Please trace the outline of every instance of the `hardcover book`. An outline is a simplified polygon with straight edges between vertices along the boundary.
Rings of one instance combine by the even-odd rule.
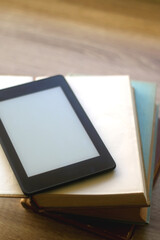
[[[67,80],[78,99],[104,142],[115,160],[117,167],[115,171],[111,173],[104,174],[61,187],[52,191],[36,195],[33,196],[33,200],[41,207],[92,207],[131,206],[149,206],[149,200],[145,172],[144,163],[142,155],[140,137],[136,110],[134,98],[130,81],[127,76],[92,76],[84,77],[66,77]],[[13,174],[10,168],[2,148],[1,148],[0,155],[1,167],[0,172],[2,181],[1,182],[0,191],[1,196],[24,196],[21,191]],[[23,84],[24,79],[22,79]]]
[[[58,188],[46,193],[38,194],[33,196],[33,200],[41,207],[95,207],[128,206],[149,206],[149,201],[142,151],[136,110],[134,98],[130,80],[127,76],[67,76],[66,79],[97,131],[116,163],[116,169],[110,173],[106,173]]]
[[[153,176],[154,169],[157,134],[158,111],[159,109],[155,107],[155,102],[156,88],[155,84],[151,83],[144,82],[132,81],[132,85],[134,88],[135,94],[136,106],[138,117],[139,126],[142,145],[142,149],[144,157],[145,170],[146,174],[147,184],[149,191],[150,199],[152,194]],[[59,212],[76,214],[88,216],[92,216],[102,218],[125,221],[143,223],[148,223],[150,216],[150,208],[146,207],[125,207],[127,206],[121,207],[111,208],[105,207],[84,207],[86,208],[78,207],[67,207],[55,208],[53,204],[53,206],[48,208],[44,207],[47,210],[53,210]],[[43,209],[43,205],[37,205]],[[33,196],[32,200],[36,203]]]

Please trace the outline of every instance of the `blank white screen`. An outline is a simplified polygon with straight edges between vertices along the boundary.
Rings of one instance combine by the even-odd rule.
[[[24,168],[28,177],[32,176],[55,169],[82,161],[88,159],[99,156],[99,154],[88,135],[77,116],[60,86],[52,89],[42,91],[27,95],[7,100],[0,102],[0,116],[8,134]]]

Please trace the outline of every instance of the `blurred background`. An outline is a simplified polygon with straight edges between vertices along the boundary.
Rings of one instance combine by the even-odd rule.
[[[132,79],[151,81],[158,81],[160,76],[160,1],[152,0],[80,0],[16,0],[0,0],[0,74],[7,74],[42,76],[59,74],[77,74],[98,75],[129,74]]]

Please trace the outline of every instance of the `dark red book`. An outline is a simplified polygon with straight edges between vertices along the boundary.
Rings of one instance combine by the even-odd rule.
[[[48,211],[44,209],[41,209],[36,206],[34,202],[31,202],[29,198],[22,198],[21,201],[22,206],[27,209],[31,210],[42,215],[49,217],[61,222],[72,225],[81,229],[86,230],[93,233],[111,240],[127,240],[131,239],[132,236],[134,231],[135,225],[131,224],[125,224],[117,222],[112,222],[105,220],[107,219],[102,219],[91,217],[82,216],[76,215],[66,214],[55,212]]]

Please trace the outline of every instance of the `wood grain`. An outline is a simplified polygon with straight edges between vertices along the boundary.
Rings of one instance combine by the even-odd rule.
[[[65,0],[61,1],[55,0],[27,0],[0,0],[0,74],[13,75],[22,75],[45,76],[59,74],[115,75],[119,74],[130,75],[131,79],[147,81],[153,81],[157,83],[157,102],[160,102],[160,1],[142,0],[97,0]],[[103,239],[90,233],[76,229],[72,226],[63,224],[55,221],[26,211],[21,207],[18,199],[8,199],[0,198],[0,239],[60,239],[87,239]],[[147,226],[141,226],[137,227],[134,237],[137,240],[157,240],[160,236],[160,230],[159,226],[160,218],[160,178],[158,178],[153,194],[153,201],[151,213],[151,223]]]

